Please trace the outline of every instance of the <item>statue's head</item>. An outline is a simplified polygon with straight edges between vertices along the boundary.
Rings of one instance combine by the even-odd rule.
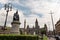
[[[18,10],[17,9],[16,14],[18,14]]]

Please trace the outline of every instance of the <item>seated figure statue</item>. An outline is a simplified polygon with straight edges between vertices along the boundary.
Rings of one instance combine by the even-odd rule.
[[[18,12],[17,10],[15,14],[14,12],[13,21],[19,21],[19,17]]]

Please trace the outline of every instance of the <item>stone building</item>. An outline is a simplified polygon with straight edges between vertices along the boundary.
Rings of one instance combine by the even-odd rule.
[[[41,29],[38,23],[38,20],[36,18],[35,24],[35,28],[34,25],[31,29],[29,25],[26,26],[26,19],[24,23],[24,28],[20,28],[20,32],[22,32],[22,34],[27,33],[25,34],[36,35],[41,35],[41,30],[44,29],[46,32],[47,35],[47,27],[48,26],[44,25],[46,27],[42,28]]]
[[[56,28],[55,32],[56,30],[56,34],[60,35],[60,18],[55,25],[55,30]]]

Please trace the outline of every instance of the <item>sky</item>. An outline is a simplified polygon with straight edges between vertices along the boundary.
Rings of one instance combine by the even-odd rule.
[[[7,22],[7,26],[11,26],[11,23],[13,19],[13,15],[16,11],[17,9],[19,14],[21,24],[20,27],[24,27],[24,21],[26,18],[26,24],[30,26],[32,28],[34,25],[35,27],[35,21],[37,18],[40,28],[44,27],[44,24],[47,24],[48,30],[53,30],[53,28],[51,18],[51,14],[50,14],[52,10],[53,15],[52,13],[53,16],[54,26],[56,23],[60,18],[60,0],[0,0],[0,25],[3,26],[4,26],[5,19],[6,15],[6,10],[4,10],[4,4],[6,4],[11,3],[13,8],[12,7],[12,11],[9,11],[8,16]]]

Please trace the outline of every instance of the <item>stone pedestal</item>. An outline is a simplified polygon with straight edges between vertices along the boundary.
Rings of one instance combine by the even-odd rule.
[[[10,31],[11,34],[20,34],[19,28],[20,26],[19,27],[20,23],[19,21],[14,21],[11,23],[12,27]]]

